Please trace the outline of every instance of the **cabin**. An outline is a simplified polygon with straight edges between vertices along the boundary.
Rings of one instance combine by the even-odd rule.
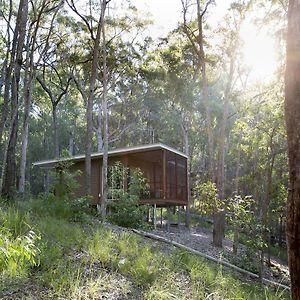
[[[120,162],[130,169],[134,169],[138,168],[143,174],[149,188],[149,193],[145,199],[140,199],[140,204],[154,205],[158,207],[183,206],[187,206],[188,202],[187,181],[187,156],[183,153],[163,144],[159,143],[155,144],[115,149],[108,152],[108,161],[109,167],[113,166],[116,162]],[[70,168],[71,172],[79,170],[81,174],[77,178],[80,187],[74,191],[74,196],[79,197],[84,196],[85,192],[84,186],[85,180],[85,155],[77,155],[72,157],[58,160],[56,159],[41,161],[34,163],[34,166],[46,169],[55,168],[58,162],[63,160],[73,162]],[[92,205],[100,204],[102,192],[102,165],[103,153],[93,153],[91,157],[91,171]]]

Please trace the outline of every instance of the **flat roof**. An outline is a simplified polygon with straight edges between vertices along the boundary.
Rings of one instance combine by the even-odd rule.
[[[183,157],[187,158],[187,155],[180,151],[161,143],[158,143],[154,144],[145,145],[130,147],[118,148],[113,150],[109,150],[108,153],[109,156],[113,156],[122,155],[130,153],[145,152],[151,150],[162,150],[164,149],[174,153]],[[65,158],[54,159],[39,161],[32,164],[35,166],[46,167],[50,167],[54,164],[61,161],[77,161],[84,160],[85,156],[85,154],[81,155],[76,155],[71,157]],[[103,152],[96,152],[98,153],[93,153],[91,154],[91,158],[99,158],[103,156]]]

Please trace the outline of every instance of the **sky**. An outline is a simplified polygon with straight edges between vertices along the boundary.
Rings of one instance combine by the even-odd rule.
[[[152,16],[154,23],[149,30],[152,37],[157,38],[165,35],[170,31],[176,27],[178,23],[182,21],[182,9],[181,0],[131,0],[132,4],[142,11],[148,12],[149,16]],[[228,7],[231,0],[217,0],[215,5],[213,7],[213,16],[210,12],[210,21],[214,23],[221,19],[225,12]]]
[[[264,80],[271,79],[276,69],[277,64],[276,61],[276,45],[274,39],[266,31],[262,30],[258,31],[254,24],[248,21],[243,27],[241,31],[241,36],[244,41],[244,47],[243,51],[245,63],[252,69],[250,76],[250,79],[257,80]],[[152,18],[154,23],[148,30],[148,34],[155,39],[164,36],[173,29],[176,28],[177,24],[182,21],[182,11],[181,0],[131,0],[132,4]],[[208,13],[208,21],[211,26],[216,27],[228,9],[232,0],[216,0],[214,5],[210,6]]]

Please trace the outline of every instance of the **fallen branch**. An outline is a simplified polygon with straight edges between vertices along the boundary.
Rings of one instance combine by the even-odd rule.
[[[188,247],[184,245],[157,235],[150,233],[134,229],[132,229],[133,232],[142,236],[150,238],[156,240],[161,241],[174,246],[180,248],[197,255],[205,258],[221,265],[228,267],[237,271],[243,274],[245,274],[252,278],[260,279],[258,278],[260,277],[256,274],[245,270],[236,266],[225,261],[220,260],[196,250],[192,248]],[[285,289],[289,291],[290,287],[274,281],[269,280],[263,277],[262,281],[264,284],[271,285]]]

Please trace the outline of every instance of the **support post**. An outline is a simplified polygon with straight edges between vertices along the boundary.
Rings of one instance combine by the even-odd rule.
[[[161,214],[160,218],[161,228],[163,225],[163,209],[161,206]]]
[[[147,212],[147,223],[151,222],[150,221],[151,212],[150,214],[150,208],[148,205]]]
[[[153,207],[153,223],[155,231],[156,229],[157,224],[155,223],[157,223],[156,218],[156,204],[154,204]]]
[[[169,234],[170,231],[170,206],[168,206],[167,209],[167,230]]]
[[[167,186],[166,169],[166,151],[164,150],[162,150],[163,160],[163,199],[166,199],[167,197]]]
[[[44,191],[47,196],[49,195],[49,169],[47,168],[45,169],[44,178]]]

